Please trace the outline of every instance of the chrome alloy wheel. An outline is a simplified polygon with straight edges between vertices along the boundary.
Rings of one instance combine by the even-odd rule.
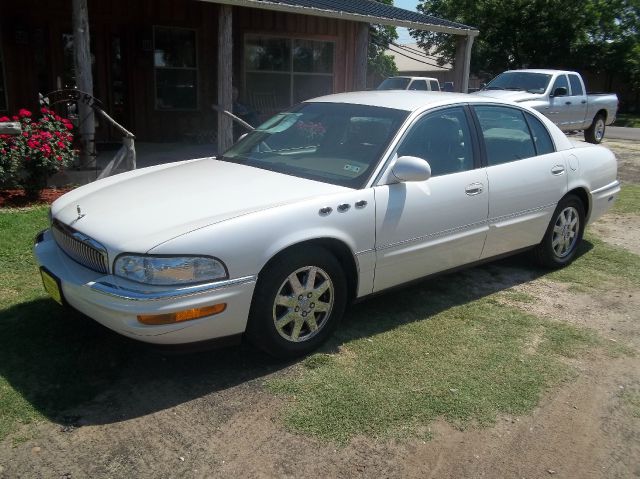
[[[578,234],[580,230],[580,223],[578,211],[572,206],[568,206],[560,212],[553,227],[552,246],[554,252],[558,258],[563,258],[570,254],[576,244],[578,238]]]
[[[305,266],[295,271],[288,276],[279,288],[274,301],[273,310],[273,321],[277,331],[284,339],[293,342],[303,342],[315,336],[323,327],[330,316],[334,301],[334,288],[330,276],[322,269],[315,266]]]
[[[604,119],[600,116],[599,116],[596,122],[595,129],[595,139],[599,142],[603,139],[605,130],[605,123]]]

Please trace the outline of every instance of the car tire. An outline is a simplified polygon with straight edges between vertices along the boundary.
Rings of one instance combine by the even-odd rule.
[[[558,203],[542,241],[533,251],[534,257],[539,264],[545,267],[556,269],[567,265],[574,259],[583,236],[585,224],[585,210],[582,202],[576,195],[567,195]]]
[[[584,131],[584,135],[585,141],[595,144],[600,144],[604,137],[606,128],[605,119],[604,115],[600,113],[595,116],[593,121],[589,128]]]
[[[327,340],[339,322],[344,312],[347,300],[347,284],[345,274],[336,258],[326,249],[316,246],[307,246],[285,251],[272,260],[259,275],[252,302],[246,334],[252,343],[272,356],[285,359],[305,355],[316,349]]]

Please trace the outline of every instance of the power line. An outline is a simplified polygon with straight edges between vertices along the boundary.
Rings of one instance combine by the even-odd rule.
[[[431,55],[428,54],[422,50],[415,49],[406,45],[404,45],[398,44],[394,42],[390,42],[395,46],[403,49],[413,54],[420,56],[422,56],[429,59],[438,60],[438,57]]]
[[[394,50],[389,44],[389,50],[397,54],[417,62],[425,64],[431,66],[436,67],[443,70],[446,70],[446,67],[442,66],[419,59],[410,56],[400,51],[396,50]]]

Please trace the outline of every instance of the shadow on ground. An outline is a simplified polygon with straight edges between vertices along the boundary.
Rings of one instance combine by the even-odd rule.
[[[16,305],[0,313],[0,373],[24,398],[49,419],[62,424],[105,424],[138,417],[162,410],[242,384],[247,387],[261,387],[261,379],[292,364],[272,359],[247,344],[206,352],[168,356],[145,345],[117,335],[77,312],[59,307],[51,300],[41,299]],[[322,349],[326,352],[336,351],[343,343],[363,337],[369,337],[414,321],[425,320],[441,311],[532,280],[547,272],[533,268],[527,255],[520,255],[464,271],[423,281],[406,288],[395,290],[352,306],[332,340]],[[584,254],[593,246],[584,240],[578,254]]]

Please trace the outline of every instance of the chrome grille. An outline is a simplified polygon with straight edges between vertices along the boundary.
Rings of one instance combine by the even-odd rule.
[[[54,219],[51,230],[54,238],[57,244],[71,259],[88,268],[101,273],[108,273],[108,262],[106,249],[93,239]]]

